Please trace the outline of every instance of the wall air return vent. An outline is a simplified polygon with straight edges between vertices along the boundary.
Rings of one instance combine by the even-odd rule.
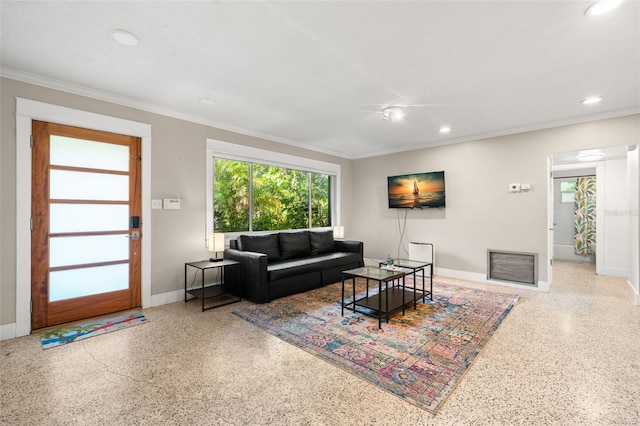
[[[524,284],[537,287],[537,253],[531,253],[493,250],[489,249],[487,252],[487,279],[511,282],[520,284]]]

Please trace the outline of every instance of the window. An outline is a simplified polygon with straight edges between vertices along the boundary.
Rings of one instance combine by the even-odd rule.
[[[574,197],[576,186],[576,181],[564,181],[560,183],[561,197],[561,203],[574,203]]]
[[[228,233],[253,232],[328,227],[339,223],[339,210],[333,201],[337,199],[340,171],[339,165],[211,140],[207,140],[207,233],[218,231]]]

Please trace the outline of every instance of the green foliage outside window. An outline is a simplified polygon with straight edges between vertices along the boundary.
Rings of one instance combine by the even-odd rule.
[[[312,204],[311,208],[312,222],[312,227],[326,227],[331,226],[331,219],[330,176],[325,174],[311,173],[312,187]]]
[[[214,207],[215,229],[224,232],[267,231],[331,226],[330,195],[330,176],[272,166],[215,158],[214,163]]]
[[[218,159],[214,159],[214,207],[215,229],[224,232],[240,232],[249,230],[249,164],[244,162]]]
[[[285,229],[300,229],[308,227],[308,214],[309,196],[308,173],[294,170],[284,169],[277,167],[253,164],[253,231],[267,231]]]

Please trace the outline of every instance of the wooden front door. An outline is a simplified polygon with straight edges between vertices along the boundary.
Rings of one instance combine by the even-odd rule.
[[[32,330],[141,306],[141,213],[140,138],[37,121],[33,121],[32,174],[32,224],[31,285],[32,307],[31,320]]]

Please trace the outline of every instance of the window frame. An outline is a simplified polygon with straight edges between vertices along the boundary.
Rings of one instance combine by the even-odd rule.
[[[206,207],[206,219],[204,240],[206,248],[208,241],[208,235],[214,231],[213,214],[213,201],[214,178],[213,161],[214,157],[219,158],[299,170],[306,172],[325,174],[332,176],[330,189],[331,197],[334,201],[332,205],[331,218],[332,226],[340,225],[340,207],[341,165],[262,149],[206,138],[206,153],[205,157],[206,167],[206,183],[205,187]],[[242,234],[260,234],[271,233],[275,231],[245,231],[225,233],[225,245],[228,245],[228,240],[233,239]],[[324,227],[318,229],[330,229],[330,227]]]

